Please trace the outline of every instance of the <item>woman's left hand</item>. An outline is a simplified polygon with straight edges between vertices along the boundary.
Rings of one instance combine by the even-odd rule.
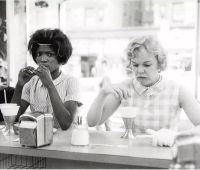
[[[52,82],[52,78],[50,72],[50,70],[46,67],[43,65],[38,65],[40,66],[36,69],[36,73],[39,77],[45,87],[48,87]]]
[[[163,128],[157,131],[155,131],[151,129],[147,129],[146,132],[151,135],[152,135],[152,145],[155,146],[165,146],[170,147],[174,145],[177,133],[178,132],[168,129]]]

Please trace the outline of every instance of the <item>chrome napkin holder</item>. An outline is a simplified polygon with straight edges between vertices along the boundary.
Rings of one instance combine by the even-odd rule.
[[[20,144],[23,146],[34,147],[38,147],[51,144],[53,140],[53,118],[52,114],[48,113],[34,112],[30,113],[26,113],[20,116],[19,120],[20,120],[19,130],[19,134]]]

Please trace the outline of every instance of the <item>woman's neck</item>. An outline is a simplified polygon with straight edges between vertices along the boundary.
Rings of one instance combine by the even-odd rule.
[[[146,86],[146,87],[150,87],[160,82],[161,78],[161,75],[159,74],[155,81],[152,83]]]
[[[54,71],[51,73],[52,80],[53,79],[54,80],[59,77],[59,76],[61,73],[62,72],[58,69]]]

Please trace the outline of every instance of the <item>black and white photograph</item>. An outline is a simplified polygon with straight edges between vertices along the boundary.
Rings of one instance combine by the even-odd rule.
[[[0,0],[0,169],[166,169],[171,170],[192,169],[200,169],[200,0]]]

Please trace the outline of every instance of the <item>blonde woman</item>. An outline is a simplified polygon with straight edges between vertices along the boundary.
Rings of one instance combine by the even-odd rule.
[[[115,112],[120,105],[125,103],[128,106],[133,106],[138,108],[138,114],[134,121],[134,133],[143,133],[157,131],[153,133],[153,145],[164,146],[172,146],[174,142],[176,134],[177,126],[181,109],[185,111],[187,115],[194,125],[199,126],[200,124],[200,106],[192,94],[183,87],[174,82],[175,81],[168,80],[160,74],[166,68],[167,64],[166,53],[157,39],[151,35],[146,37],[142,37],[131,41],[127,49],[127,59],[129,63],[128,68],[134,72],[133,77],[118,84],[113,84],[104,88],[102,88],[90,108],[87,116],[88,120],[89,126],[95,126],[103,123]]]

